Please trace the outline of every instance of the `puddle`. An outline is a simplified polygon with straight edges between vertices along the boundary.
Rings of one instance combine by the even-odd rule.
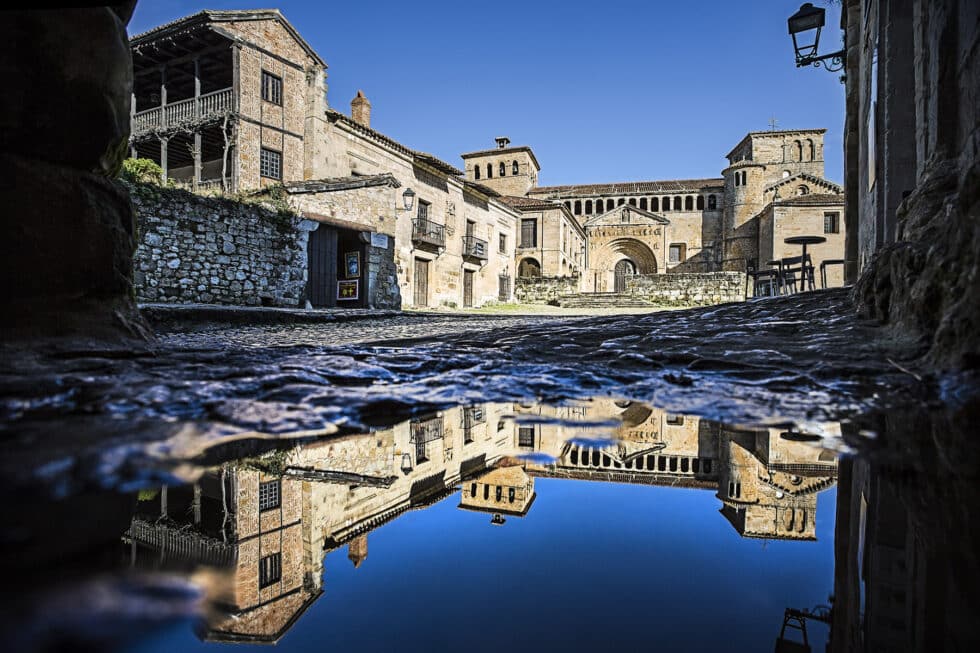
[[[611,397],[553,405],[530,403],[490,403],[430,412],[388,427],[362,433],[302,432],[289,439],[245,439],[247,456],[233,454],[241,438],[202,448],[210,439],[185,432],[127,453],[130,465],[144,466],[142,487],[126,492],[128,483],[100,492],[78,489],[62,497],[21,506],[4,548],[28,568],[40,569],[19,608],[22,647],[93,646],[137,650],[208,650],[218,641],[244,645],[278,642],[289,650],[319,643],[332,647],[382,651],[401,640],[409,649],[443,650],[479,631],[474,649],[559,647],[564,650],[637,649],[655,639],[671,650],[703,650],[768,648],[781,627],[786,608],[813,610],[833,593],[833,550],[840,425],[810,424],[805,438],[783,426],[734,426]],[[807,628],[810,644],[825,642],[829,631],[818,609]],[[694,628],[707,617],[726,626]],[[598,632],[584,624],[615,626]]]

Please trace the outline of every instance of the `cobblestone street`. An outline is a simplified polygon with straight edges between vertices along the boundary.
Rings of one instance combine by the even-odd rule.
[[[581,316],[564,317],[541,315],[447,315],[408,313],[395,316],[332,323],[283,325],[271,324],[252,326],[217,327],[192,332],[161,334],[160,339],[162,345],[192,348],[204,347],[209,348],[229,345],[245,347],[304,346],[336,346],[356,344],[390,345],[418,340],[437,339],[449,336],[472,337],[490,337],[494,331],[505,328],[544,329],[571,324],[589,318]]]

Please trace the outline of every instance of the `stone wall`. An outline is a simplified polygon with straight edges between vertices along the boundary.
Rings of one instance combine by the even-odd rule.
[[[696,273],[641,275],[628,277],[626,283],[627,291],[633,298],[648,301],[651,305],[686,306],[712,305],[729,302],[743,301],[745,297],[745,274],[738,272],[716,272],[712,273]]]
[[[306,283],[308,231],[300,228],[301,220],[261,206],[212,197],[201,197],[185,191],[140,184],[130,187],[138,228],[134,281],[138,300],[147,302],[228,304],[232,305],[297,307],[303,304]]]
[[[520,303],[533,304],[546,304],[563,295],[577,294],[580,290],[580,277],[574,276],[567,277],[520,277],[516,279],[514,294],[515,299]]]

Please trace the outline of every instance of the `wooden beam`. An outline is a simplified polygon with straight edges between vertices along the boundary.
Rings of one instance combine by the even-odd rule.
[[[168,177],[168,140],[165,138],[160,138],[160,154],[162,173],[162,179],[165,183]]]
[[[200,131],[194,131],[194,148],[193,155],[194,159],[193,166],[194,167],[193,174],[193,185],[196,190],[201,180],[202,162],[202,148],[201,135]]]

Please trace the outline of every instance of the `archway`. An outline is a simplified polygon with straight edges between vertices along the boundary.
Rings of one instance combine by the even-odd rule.
[[[521,260],[518,267],[518,277],[541,277],[541,267],[539,262],[533,258],[526,258]]]
[[[594,232],[590,234],[593,242],[599,241],[595,252],[591,257],[589,268],[592,273],[593,281],[593,292],[606,292],[614,290],[616,286],[616,266],[625,259],[634,266],[631,274],[647,275],[659,273],[657,258],[649,243],[634,237],[618,237],[605,242]],[[650,240],[656,245],[655,239],[661,238],[652,234]]]
[[[626,282],[627,276],[635,275],[637,270],[636,266],[631,260],[624,258],[617,263],[614,270],[615,275],[614,280],[614,291],[618,293],[625,292],[626,288]]]

